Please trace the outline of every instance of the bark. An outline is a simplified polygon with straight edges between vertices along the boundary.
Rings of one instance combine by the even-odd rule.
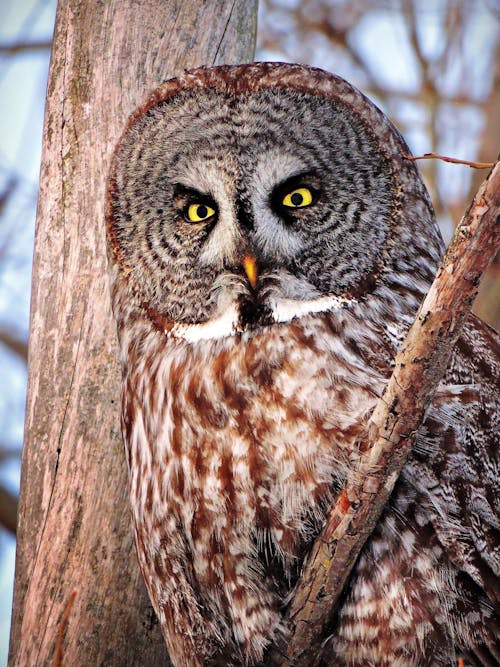
[[[272,664],[311,667],[317,663],[323,632],[350,572],[367,538],[372,531],[391,493],[411,448],[412,438],[422,421],[426,410],[446,369],[450,355],[477,293],[481,276],[500,246],[500,161],[482,184],[472,204],[459,225],[443,259],[435,279],[395,360],[395,368],[384,393],[371,416],[366,454],[362,455],[359,465],[351,474],[331,513],[325,528],[317,540],[305,565],[287,614],[291,633],[286,648],[271,657]]]
[[[123,666],[167,664],[166,652],[139,573],[131,536],[126,473],[119,426],[119,378],[118,355],[108,293],[103,212],[106,175],[111,155],[127,118],[149,90],[188,67],[248,61],[253,57],[257,0],[142,0],[110,0],[96,3],[89,0],[59,0],[48,85],[33,275],[29,353],[29,376],[19,518],[14,604],[9,665],[90,665]]]

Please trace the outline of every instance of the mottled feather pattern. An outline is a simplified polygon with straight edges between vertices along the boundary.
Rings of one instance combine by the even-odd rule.
[[[192,562],[193,574],[184,573],[192,587],[209,595],[203,602],[204,613],[221,624],[216,633],[230,645],[235,632],[242,651],[259,660],[267,640],[280,625],[280,598],[284,588],[266,579],[265,562],[276,561],[286,583],[295,579],[305,548],[317,533],[332,499],[332,492],[345,477],[349,459],[357,454],[354,445],[362,436],[384,379],[358,358],[353,366],[346,362],[351,353],[342,358],[340,338],[333,353],[330,338],[337,337],[334,329],[348,331],[348,317],[340,317],[340,322],[307,321],[272,328],[257,338],[247,335],[192,346],[168,338],[146,327],[130,327],[130,342],[123,352],[127,367],[124,434],[129,448],[134,517],[153,562],[143,562],[143,568],[153,565],[159,590],[151,590],[153,599],[161,600],[168,577],[161,564],[177,562],[183,572],[186,561]],[[179,618],[167,597],[167,604],[158,615],[179,629]],[[315,342],[305,353],[299,346],[314,335]],[[359,382],[360,366],[364,366],[364,383]],[[150,445],[146,456],[143,450],[145,443]],[[221,625],[229,617],[232,626]],[[302,456],[297,461],[297,442]],[[207,367],[207,355],[214,361]],[[210,637],[204,627],[201,636]],[[181,532],[183,541],[173,537]]]
[[[496,665],[500,660],[498,637],[499,591],[498,446],[500,431],[498,421],[499,364],[490,354],[499,347],[496,334],[472,315],[458,343],[444,379],[438,389],[417,437],[413,454],[403,470],[389,505],[364,550],[354,572],[352,586],[339,615],[337,630],[330,642],[338,655],[336,665],[455,665],[458,657],[465,657],[467,665]]]
[[[443,248],[427,194],[414,165],[400,158],[408,146],[381,112],[345,80],[304,66],[258,63],[250,65],[193,70],[157,89],[131,118],[115,154],[108,190],[108,229],[113,309],[117,322],[123,372],[122,424],[130,476],[130,493],[139,562],[174,666],[264,664],[272,642],[287,633],[282,618],[304,560],[351,465],[356,464],[371,412],[391,373],[394,357],[434,274]],[[417,437],[413,453],[374,532],[363,549],[324,642],[322,664],[358,667],[454,665],[460,655],[471,665],[494,665],[498,659],[498,484],[496,448],[498,441],[498,338],[471,315]],[[282,206],[283,196],[296,188],[311,192],[311,205],[293,211]],[[194,224],[186,216],[191,202],[214,215]],[[250,280],[244,264],[250,256],[256,273]]]

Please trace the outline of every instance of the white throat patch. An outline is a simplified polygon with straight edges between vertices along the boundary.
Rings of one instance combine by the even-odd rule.
[[[190,343],[194,343],[205,340],[219,339],[240,334],[249,330],[241,327],[238,303],[233,302],[223,313],[203,323],[191,324],[177,323],[169,330],[165,330],[165,335],[182,339]],[[274,323],[286,323],[310,314],[340,310],[357,303],[357,299],[330,295],[307,300],[286,299],[272,299],[268,302],[271,312],[271,318]]]

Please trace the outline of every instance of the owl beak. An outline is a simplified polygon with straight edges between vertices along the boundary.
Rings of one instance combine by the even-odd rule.
[[[243,259],[243,267],[246,275],[252,288],[254,289],[257,283],[258,271],[256,259],[253,255],[246,254]]]

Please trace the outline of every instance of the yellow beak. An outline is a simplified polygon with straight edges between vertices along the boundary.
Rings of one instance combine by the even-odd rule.
[[[243,257],[243,267],[248,278],[250,284],[252,288],[255,288],[257,281],[258,273],[256,259],[253,255],[248,254]]]

